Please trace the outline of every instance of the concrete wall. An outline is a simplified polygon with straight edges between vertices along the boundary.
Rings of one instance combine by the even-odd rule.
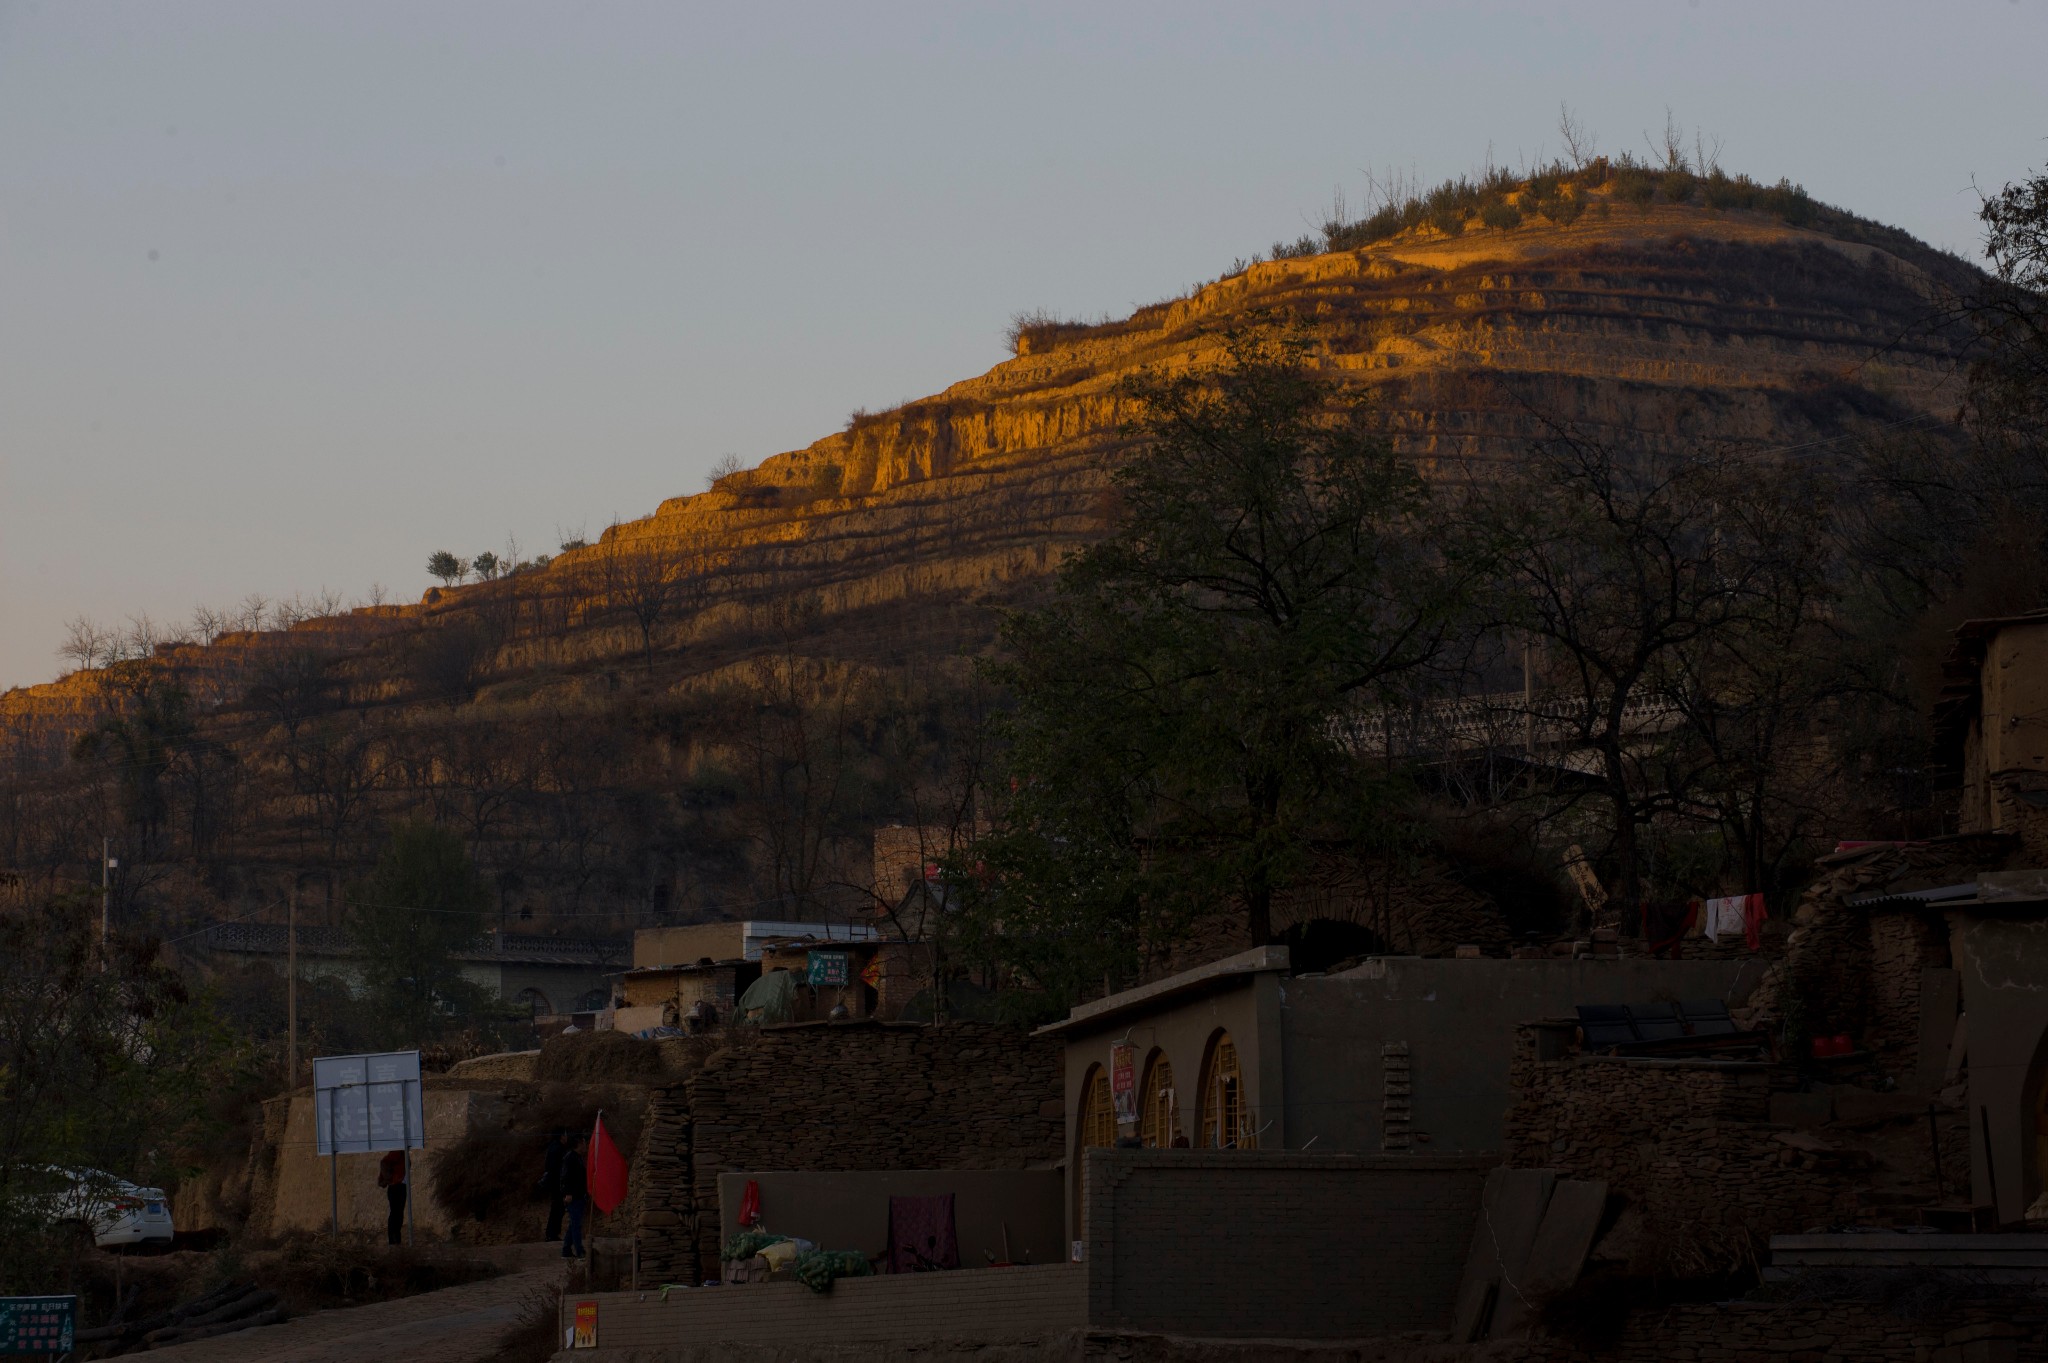
[[[1090,1213],[1087,1238],[1088,1320],[1091,1327],[1161,1331],[1200,1337],[1349,1338],[1448,1328],[1483,1190],[1487,1160],[1410,1156],[1367,1158],[1283,1153],[1097,1149],[1085,1157]]]
[[[275,1158],[275,1202],[266,1232],[275,1234],[290,1230],[324,1231],[331,1225],[330,1158],[317,1155],[311,1093],[293,1095]],[[502,1100],[491,1093],[428,1088],[422,1095],[428,1149],[412,1151],[412,1211],[416,1233],[425,1238],[446,1239],[450,1229],[447,1217],[432,1198],[431,1150],[458,1142],[472,1130],[503,1125]],[[385,1191],[376,1185],[380,1153],[333,1156],[342,1229],[383,1229],[388,1211]]]
[[[689,965],[707,957],[716,960],[737,959],[743,954],[744,924],[735,921],[638,930],[634,933],[632,967],[639,969],[669,965]]]
[[[1410,1130],[1415,1153],[1452,1154],[1501,1150],[1517,1025],[1533,1018],[1571,1016],[1577,1004],[1719,999],[1739,1003],[1762,977],[1767,964],[1759,959],[1687,961],[1637,959],[1545,960],[1377,958],[1339,976],[1290,978],[1281,983],[1287,1147],[1334,1153],[1380,1153],[1386,1132],[1381,1113],[1389,1095],[1382,1045],[1407,1045]]]
[[[1954,958],[1962,977],[1962,1000],[1967,1023],[1967,1057],[1972,1135],[1973,1201],[1996,1202],[2001,1220],[2017,1220],[2048,1184],[2048,1169],[2041,1147],[2048,1139],[2039,1119],[2048,1082],[2048,921],[2035,905],[2007,916],[1957,912],[1950,916]],[[1989,1127],[1988,1163],[1984,1133]]]
[[[1006,1231],[1009,1256],[1016,1262],[1060,1262],[1066,1258],[1060,1170],[957,1170],[725,1173],[718,1178],[722,1242],[739,1231],[738,1210],[748,1180],[760,1183],[765,1229],[810,1240],[823,1248],[860,1250],[873,1254],[887,1249],[889,1197],[955,1195],[955,1220],[962,1268],[983,1268],[989,1255],[1004,1259]]]
[[[795,1282],[670,1291],[664,1300],[654,1293],[563,1293],[559,1328],[570,1329],[579,1302],[597,1305],[599,1350],[661,1350],[660,1358],[684,1359],[691,1349],[708,1349],[727,1342],[786,1347],[783,1357],[807,1356],[797,1350],[866,1342],[918,1344],[1023,1342],[1082,1327],[1085,1320],[1088,1287],[1084,1265],[1059,1264],[840,1279],[823,1295]]]

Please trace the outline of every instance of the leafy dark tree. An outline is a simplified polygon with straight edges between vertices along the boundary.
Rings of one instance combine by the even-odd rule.
[[[196,739],[188,696],[181,686],[158,675],[149,664],[131,663],[115,665],[136,670],[131,698],[116,712],[79,737],[72,752],[78,761],[102,763],[112,774],[120,794],[121,813],[146,847],[155,845],[168,808],[163,779],[182,751]]]
[[[485,932],[490,896],[457,835],[432,825],[411,823],[395,827],[369,878],[349,889],[345,928],[363,958],[366,990],[382,1019],[387,1038],[392,1045],[417,1045],[440,1034],[452,1021],[472,1015],[486,1004],[477,987],[464,979],[455,953],[477,941]]]
[[[1225,363],[1211,373],[1139,377],[1123,393],[1140,408],[1134,456],[1114,476],[1122,517],[1116,533],[1066,563],[1047,607],[1010,616],[1003,630],[1008,659],[996,670],[1017,697],[1008,725],[1011,798],[1002,830],[981,849],[987,915],[1048,989],[1072,991],[1123,967],[1189,914],[1235,906],[1254,942],[1271,940],[1271,906],[1321,840],[1385,841],[1393,824],[1388,778],[1347,741],[1345,720],[1359,708],[1396,696],[1440,650],[1452,618],[1457,586],[1429,542],[1427,486],[1371,429],[1361,408],[1313,370],[1308,339],[1296,331],[1240,330],[1227,335]]]
[[[499,574],[502,565],[500,559],[494,552],[486,551],[479,554],[472,560],[471,567],[479,579],[486,581],[495,579]]]
[[[243,1073],[248,1057],[231,1039],[208,1000],[193,997],[153,942],[118,935],[104,948],[98,940],[96,896],[52,897],[0,917],[0,1151],[0,1294],[64,1288],[84,1233],[55,1224],[57,1209],[36,1177],[43,1167],[98,1169],[140,1183],[169,1182],[216,1130],[214,1099]]]
[[[445,550],[439,550],[430,555],[427,566],[429,573],[447,585],[453,585],[468,573],[468,564],[461,558]]]

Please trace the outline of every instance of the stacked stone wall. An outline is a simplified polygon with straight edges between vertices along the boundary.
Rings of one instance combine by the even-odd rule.
[[[1729,1062],[1632,1059],[1570,1055],[1554,1060],[1539,1059],[1535,1027],[1519,1028],[1505,1147],[1510,1166],[1556,1169],[1560,1176],[1604,1181],[1633,1206],[1641,1221],[1631,1267],[1642,1272],[1689,1276],[1732,1271],[1752,1263],[1769,1235],[1798,1232],[1846,1218],[1855,1210],[1854,1180],[1824,1152],[1787,1143],[1768,1121],[1772,1066]]]
[[[801,1025],[742,1033],[746,1041],[716,1053],[687,1081],[655,1095],[642,1157],[644,1195],[637,1222],[643,1280],[698,1282],[717,1275],[719,1226],[718,1174],[759,1170],[1017,1169],[1048,1166],[1060,1157],[1063,1137],[1063,1052],[1060,1045],[1012,1028],[960,1023],[931,1027],[854,1023]]]
[[[1938,908],[1902,905],[1850,907],[1850,897],[1878,891],[1900,891],[1973,881],[1980,871],[2002,869],[2012,857],[2012,840],[1994,833],[1863,849],[1825,860],[1823,872],[1802,896],[1783,959],[1753,994],[1743,1016],[1752,1025],[1781,1030],[1794,1045],[1803,1037],[1847,1032],[1858,1045],[1873,1052],[1883,1070],[1899,1083],[1911,1082],[1918,1064],[1922,970],[1950,966],[1946,924]]]

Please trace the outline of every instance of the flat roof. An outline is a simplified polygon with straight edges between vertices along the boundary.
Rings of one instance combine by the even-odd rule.
[[[1845,902],[1850,907],[1861,908],[1919,906],[1949,908],[2039,908],[2048,904],[2048,870],[2029,869],[2013,871],[1980,873],[1976,880],[1957,884],[1904,891],[1877,891],[1848,897]]]
[[[1291,969],[1290,950],[1284,946],[1265,946],[1215,961],[1175,975],[1075,1007],[1066,1019],[1037,1028],[1033,1035],[1052,1036],[1107,1024],[1126,1015],[1150,1009],[1166,1001],[1209,990],[1257,974]]]

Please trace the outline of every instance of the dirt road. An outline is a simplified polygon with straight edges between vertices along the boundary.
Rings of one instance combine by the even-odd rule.
[[[498,1338],[519,1315],[529,1298],[562,1284],[564,1269],[556,1264],[395,1300],[319,1312],[286,1323],[152,1351],[147,1356],[176,1363],[362,1363],[366,1360],[400,1360],[404,1363],[486,1363],[495,1358]]]

